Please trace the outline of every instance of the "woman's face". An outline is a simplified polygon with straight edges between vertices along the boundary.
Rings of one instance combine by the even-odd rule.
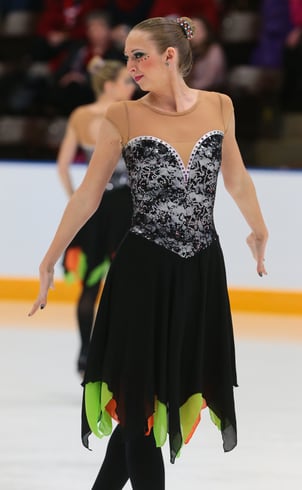
[[[135,85],[132,78],[129,74],[127,69],[126,67],[122,69],[121,70],[117,78],[113,83],[113,88],[116,101],[122,100],[126,100],[131,99],[132,96],[135,90]]]
[[[102,19],[93,19],[88,22],[86,31],[89,42],[94,46],[104,45],[108,44],[110,40],[111,32],[110,28],[106,21]]]
[[[133,79],[140,87],[143,91],[154,91],[158,87],[160,88],[168,75],[167,67],[164,61],[167,61],[165,53],[159,54],[155,43],[150,38],[148,33],[138,30],[132,30],[129,34],[126,40],[125,47],[125,54],[127,61],[127,69]]]

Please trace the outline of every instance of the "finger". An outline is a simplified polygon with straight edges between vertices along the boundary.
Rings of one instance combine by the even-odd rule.
[[[257,271],[259,276],[262,277],[263,275],[267,275],[267,273],[264,263],[264,259],[257,261]]]
[[[28,316],[33,316],[35,314],[39,307],[39,303],[37,300],[33,305],[29,313],[28,312]]]
[[[43,301],[40,297],[33,305],[29,313],[28,312],[28,316],[33,316],[36,312],[39,309],[43,309],[45,308],[47,303],[46,299],[44,300]]]

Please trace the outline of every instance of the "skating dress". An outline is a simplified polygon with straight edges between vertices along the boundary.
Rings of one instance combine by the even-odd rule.
[[[183,444],[189,441],[200,420],[202,409],[208,407],[212,419],[221,432],[225,452],[236,447],[236,420],[232,387],[237,386],[233,332],[223,257],[213,220],[213,211],[218,173],[221,163],[223,141],[233,112],[230,100],[220,94],[201,91],[196,103],[187,111],[172,113],[150,107],[144,99],[118,103],[110,107],[106,117],[121,134],[122,152],[128,169],[133,202],[133,216],[130,230],[123,241],[110,267],[95,322],[84,383],[82,422],[82,441],[87,446],[90,432],[100,437],[111,434],[113,418],[121,424],[125,438],[153,431],[157,446],[162,446],[169,436],[171,463],[175,460]]]
[[[112,176],[106,187],[102,200],[97,210],[94,214],[76,235],[64,254],[63,263],[65,280],[70,283],[79,280],[87,287],[96,286],[106,275],[111,261],[120,243],[130,226],[132,213],[132,205],[128,179],[128,172],[122,157],[118,163]],[[86,106],[81,106],[70,115],[69,126],[74,132],[86,157],[87,165],[89,162],[95,145],[88,128],[100,125],[100,115],[87,110]]]

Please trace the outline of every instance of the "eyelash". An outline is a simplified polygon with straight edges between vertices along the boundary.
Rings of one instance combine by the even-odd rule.
[[[135,60],[133,61],[138,60],[144,57],[145,55],[146,57],[145,53],[141,52],[137,52],[135,53],[131,56],[129,57],[125,55],[125,60],[128,61],[130,59]]]

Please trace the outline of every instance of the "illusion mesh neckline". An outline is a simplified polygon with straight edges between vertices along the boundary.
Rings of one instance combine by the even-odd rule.
[[[146,103],[142,101],[144,100],[140,99],[137,101],[145,107],[153,111],[164,115],[169,116],[175,117],[184,115],[194,111],[200,102],[200,93],[198,93],[197,96],[196,100],[192,106],[187,109],[183,111],[176,112],[168,111],[155,107],[147,103]]]

